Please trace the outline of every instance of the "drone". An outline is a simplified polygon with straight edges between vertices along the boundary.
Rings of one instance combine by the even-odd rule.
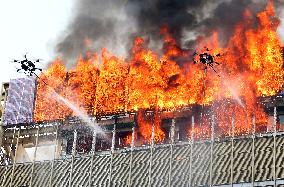
[[[42,72],[42,69],[36,67],[36,63],[40,63],[40,59],[38,59],[34,61],[29,60],[27,59],[27,55],[24,55],[24,60],[13,60],[13,63],[18,63],[22,66],[16,70],[18,71],[16,72],[22,72],[29,76],[36,75],[37,77],[36,71],[38,71]]]
[[[202,53],[200,53],[200,54],[195,51],[193,55],[193,60],[194,64],[198,63],[202,63],[204,66],[204,70],[205,70],[209,67],[211,67],[216,74],[217,72],[214,67],[214,65],[220,65],[220,63],[215,61],[215,58],[217,58],[221,56],[220,54],[212,55],[208,52],[211,51],[207,48],[206,47],[206,52]]]

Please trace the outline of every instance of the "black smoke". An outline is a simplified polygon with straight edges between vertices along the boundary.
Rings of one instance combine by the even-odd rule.
[[[167,26],[172,34],[174,34],[176,38],[180,37],[182,29],[186,29],[188,30],[193,29],[198,23],[197,16],[198,12],[202,12],[202,7],[208,2],[205,0],[190,0],[192,1],[186,0],[142,0],[144,1],[136,0],[132,0],[128,2],[131,4],[136,4],[138,10],[136,14],[138,25],[142,25],[139,29],[140,33],[145,35],[158,36],[159,34],[159,28],[162,26]],[[195,10],[195,12],[191,12],[190,10]]]
[[[147,37],[153,42],[161,40],[160,29],[161,26],[167,26],[172,35],[183,48],[190,48],[194,47],[196,36],[208,36],[214,31],[218,31],[225,43],[231,35],[235,25],[243,19],[243,14],[246,9],[250,9],[253,14],[263,9],[268,1],[264,0],[166,0],[79,0],[75,6],[74,14],[74,18],[70,23],[65,34],[57,44],[57,51],[64,59],[71,59],[88,50],[98,50],[102,47],[107,47],[114,53],[122,54],[128,51],[131,46],[130,44],[134,36],[143,36]],[[86,46],[84,40],[87,38],[92,40],[92,46]],[[277,0],[276,3],[279,7],[281,1]]]
[[[184,43],[188,45],[187,47],[192,47],[195,43],[195,39],[188,40],[185,34],[190,32],[196,35],[206,36],[210,35],[213,31],[217,31],[222,34],[222,38],[225,40],[229,37],[233,30],[235,25],[243,19],[243,14],[246,9],[250,9],[254,14],[265,7],[265,1],[261,1],[256,2],[252,0],[215,0],[213,1],[207,0],[133,0],[131,2],[137,4],[139,6],[137,15],[138,25],[142,25],[139,29],[140,33],[151,36],[155,38],[159,37],[159,28],[164,25],[166,25],[175,38],[180,44]]]

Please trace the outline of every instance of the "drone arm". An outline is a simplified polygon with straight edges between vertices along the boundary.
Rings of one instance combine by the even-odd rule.
[[[39,79],[41,78],[35,73],[33,71],[32,74],[33,74]],[[43,79],[42,81],[47,87],[48,85]]]

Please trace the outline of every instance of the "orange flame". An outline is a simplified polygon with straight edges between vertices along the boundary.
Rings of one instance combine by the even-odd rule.
[[[152,135],[152,123],[154,127],[154,140],[155,142],[159,142],[163,141],[165,137],[165,133],[162,130],[160,126],[161,124],[161,119],[156,110],[154,114],[151,114],[155,116],[153,117],[151,116],[147,118],[145,112],[139,109],[137,117],[138,119],[138,126],[141,134],[148,144],[149,143],[150,143]]]
[[[236,25],[233,35],[229,40],[226,47],[220,47],[218,33],[214,32],[211,37],[199,39],[199,52],[206,45],[215,54],[221,52],[220,65],[216,67],[219,77],[209,68],[205,73],[203,64],[193,64],[189,52],[179,48],[177,43],[171,36],[166,27],[160,28],[164,39],[163,47],[164,52],[161,56],[149,49],[143,38],[136,38],[133,43],[132,54],[127,60],[110,54],[106,49],[102,49],[101,55],[88,53],[85,59],[79,58],[76,67],[67,72],[60,59],[55,60],[48,70],[42,74],[38,83],[34,117],[35,121],[62,119],[69,115],[74,115],[70,109],[50,98],[50,94],[53,88],[59,94],[63,96],[91,115],[110,114],[121,112],[140,111],[140,109],[174,110],[178,108],[192,104],[208,105],[213,103],[216,121],[220,129],[226,129],[231,123],[231,116],[233,112],[236,120],[235,129],[237,134],[249,132],[251,127],[250,117],[255,114],[258,126],[267,123],[267,117],[257,100],[259,96],[273,96],[282,88],[283,80],[283,59],[281,55],[281,43],[276,31],[280,20],[276,17],[272,1],[269,2],[265,10],[257,14],[258,24],[257,28],[253,26],[252,14],[248,9],[244,14],[244,21]],[[151,137],[151,123],[146,120],[140,112],[138,112],[138,123],[142,135],[148,142]],[[162,141],[165,135],[160,127],[161,119],[155,116],[155,141]],[[227,99],[236,100],[239,102],[226,103]],[[183,59],[183,65],[178,65],[178,59]],[[45,81],[49,87],[44,84],[41,80]],[[215,101],[219,104],[214,105]]]

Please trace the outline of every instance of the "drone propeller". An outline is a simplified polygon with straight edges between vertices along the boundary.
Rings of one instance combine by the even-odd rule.
[[[39,63],[44,60],[42,59],[37,59],[33,62],[38,63]]]

